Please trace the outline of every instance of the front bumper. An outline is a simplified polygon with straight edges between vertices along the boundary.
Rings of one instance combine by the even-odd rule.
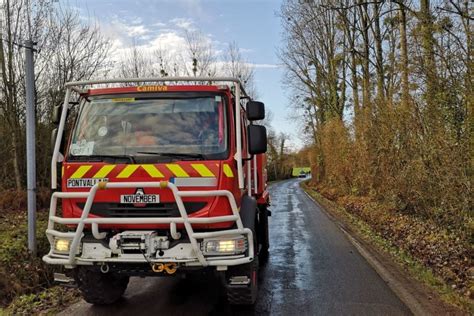
[[[46,233],[51,246],[50,252],[42,258],[47,264],[57,264],[72,267],[79,265],[88,265],[110,263],[175,263],[186,266],[230,266],[244,264],[254,260],[254,250],[253,235],[251,230],[243,226],[235,200],[232,194],[225,190],[203,191],[184,191],[180,192],[174,184],[167,181],[159,182],[123,182],[119,183],[103,182],[94,185],[89,192],[56,192],[52,194],[48,226]],[[174,196],[181,216],[168,218],[92,218],[88,217],[96,193],[98,189],[135,188],[143,188],[158,187],[170,189]],[[170,235],[173,240],[181,240],[181,234],[177,231],[176,224],[183,224],[187,234],[188,240],[178,243],[174,246],[163,250],[160,256],[147,256],[142,253],[126,254],[113,254],[110,249],[106,247],[102,241],[106,238],[106,234],[100,231],[100,224],[169,224]],[[233,215],[204,218],[188,218],[182,199],[184,197],[209,197],[211,196],[220,196],[227,197],[232,209]],[[234,238],[244,236],[247,242],[248,248],[245,254],[216,256],[205,256],[201,248],[201,241],[208,238]],[[87,198],[81,218],[64,218],[56,216],[57,202],[58,198]],[[237,228],[210,232],[194,232],[192,224],[209,224],[232,221],[236,223]],[[71,240],[69,251],[64,254],[54,253],[54,246],[55,238],[65,238]],[[53,227],[57,224],[76,225],[76,230],[72,232],[60,232]],[[91,240],[83,241],[85,225],[90,225],[93,238],[97,241]]]

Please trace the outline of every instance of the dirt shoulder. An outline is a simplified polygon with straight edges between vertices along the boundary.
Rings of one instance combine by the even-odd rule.
[[[379,218],[372,221],[368,220],[355,211],[342,200],[338,199],[330,200],[322,195],[317,188],[308,185],[308,182],[303,182],[302,186],[306,193],[325,209],[329,217],[333,219],[346,234],[362,254],[394,291],[410,308],[416,315],[436,315],[440,314],[461,315],[472,313],[473,304],[468,287],[472,286],[472,279],[463,280],[457,284],[465,284],[464,292],[456,291],[455,283],[450,284],[433,272],[429,265],[429,254],[427,260],[420,259],[420,253],[424,255],[423,251],[415,252],[415,256],[410,250],[411,244],[426,243],[425,238],[419,236],[417,240],[405,241],[404,247],[399,247],[404,238],[413,238],[414,233],[406,233],[402,236],[394,233],[390,234],[383,230],[383,225],[373,224],[382,222],[388,225],[396,223],[401,227],[404,223],[393,213],[384,214],[382,219],[381,210],[377,212],[370,210],[358,210]],[[409,227],[402,226],[405,230],[410,229],[415,231],[418,236],[425,232],[418,226],[411,223]],[[458,250],[457,256],[464,260],[464,252]],[[430,235],[446,232],[432,231]],[[358,203],[358,208],[363,208],[363,203]],[[444,259],[446,255],[440,253],[439,257]],[[444,266],[448,265],[443,261]],[[465,266],[469,267],[466,261]],[[433,242],[438,242],[435,238]]]

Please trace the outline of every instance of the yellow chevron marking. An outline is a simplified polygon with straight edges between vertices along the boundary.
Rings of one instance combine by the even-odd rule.
[[[81,166],[72,174],[70,178],[77,179],[81,178],[93,167],[90,165],[85,165]]]
[[[115,167],[115,165],[105,165],[92,177],[95,178],[105,178]]]
[[[224,164],[223,167],[223,171],[226,176],[230,178],[233,178],[234,176],[233,172],[229,165],[228,164]]]
[[[168,169],[177,177],[189,177],[189,176],[185,170],[179,165],[177,164],[167,164]]]
[[[128,178],[137,170],[140,165],[127,165],[117,176],[117,178]]]
[[[201,177],[215,177],[215,175],[203,164],[191,164],[194,169],[199,173]]]
[[[141,165],[150,176],[154,178],[162,178],[165,176],[152,164],[143,164],[145,165]]]

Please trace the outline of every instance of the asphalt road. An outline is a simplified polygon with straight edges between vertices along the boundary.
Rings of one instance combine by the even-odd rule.
[[[82,301],[61,312],[65,315],[253,315],[407,315],[412,313],[400,300],[358,252],[341,231],[325,214],[299,187],[298,179],[274,183],[270,188],[272,202],[270,224],[271,255],[268,264],[261,270],[258,302],[253,309],[236,308],[227,305],[223,299],[216,281],[205,277],[191,279],[159,278],[132,279],[123,300],[114,306],[104,307],[94,307]]]

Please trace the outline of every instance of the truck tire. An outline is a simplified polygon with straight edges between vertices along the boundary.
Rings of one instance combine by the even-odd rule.
[[[264,265],[268,261],[269,253],[269,238],[268,215],[268,209],[264,206],[260,208],[259,217],[258,241],[260,243],[259,260],[260,265]]]
[[[103,273],[97,269],[93,269],[89,267],[77,267],[74,272],[74,277],[84,299],[88,303],[96,305],[108,305],[117,302],[122,296],[128,286],[129,276],[120,275],[115,273]]]
[[[233,285],[227,284],[226,289],[227,299],[229,304],[234,305],[251,305],[255,304],[257,298],[258,290],[258,271],[259,263],[258,256],[255,256],[254,260],[246,264],[232,267],[228,267],[231,273],[230,277],[228,273],[227,275],[229,280],[231,275],[246,275],[250,278],[251,281],[249,285]]]
[[[256,302],[258,291],[258,280],[259,260],[257,252],[258,250],[258,236],[256,232],[257,214],[256,201],[252,198],[246,199],[244,198],[242,202],[241,211],[241,216],[244,228],[251,228],[253,233],[255,254],[253,261],[242,265],[234,266],[229,267],[226,276],[226,293],[229,304],[236,305],[252,305]],[[250,280],[250,284],[238,285],[230,285],[230,279],[234,276],[247,276]]]

